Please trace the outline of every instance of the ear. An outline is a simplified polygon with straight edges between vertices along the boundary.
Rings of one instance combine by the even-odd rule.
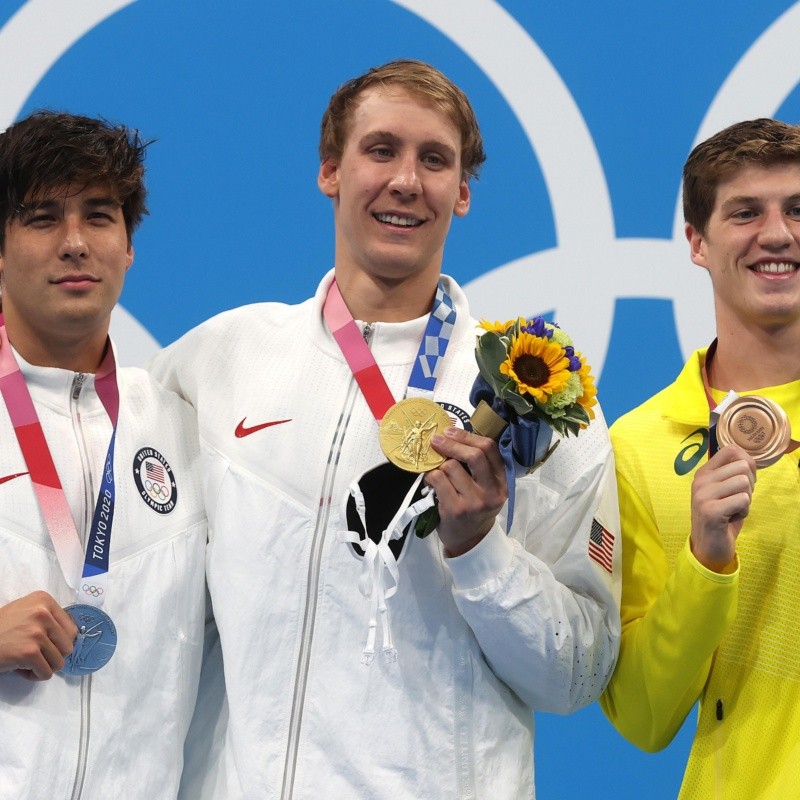
[[[134,258],[134,249],[131,241],[129,241],[127,248],[126,261],[125,270],[127,271],[131,266],[133,262]]]
[[[465,178],[460,181],[458,196],[454,207],[453,214],[458,217],[463,217],[468,213],[470,206],[470,201],[471,197],[468,179]]]
[[[324,195],[332,199],[338,198],[339,189],[339,163],[330,158],[327,158],[321,163],[318,175],[318,186]]]
[[[685,235],[690,245],[690,257],[693,263],[704,268],[708,269],[706,241],[704,236],[688,222],[685,226]]]

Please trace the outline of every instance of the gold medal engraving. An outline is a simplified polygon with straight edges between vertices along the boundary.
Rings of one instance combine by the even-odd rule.
[[[431,448],[431,439],[434,434],[441,433],[453,424],[451,419],[441,406],[429,399],[418,397],[411,397],[394,404],[386,413],[380,423],[380,446],[387,458],[398,467],[407,471],[419,473],[429,471],[440,465],[446,459]]]
[[[789,421],[783,409],[771,400],[760,396],[746,395],[735,399],[721,414],[717,426],[717,437],[720,448],[729,444],[737,444],[751,455],[759,468],[775,464],[786,451],[791,442],[791,429]]]

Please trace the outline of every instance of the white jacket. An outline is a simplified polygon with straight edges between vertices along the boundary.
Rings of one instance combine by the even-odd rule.
[[[207,577],[222,646],[229,710],[221,773],[209,795],[221,800],[279,798],[430,800],[533,797],[533,709],[567,713],[598,698],[615,664],[619,632],[617,581],[586,555],[593,515],[619,538],[613,458],[601,415],[578,439],[564,440],[543,467],[518,481],[513,531],[506,536],[501,519],[478,546],[459,558],[445,559],[438,537],[406,536],[399,562],[399,588],[387,603],[398,660],[391,662],[379,650],[371,666],[361,664],[370,608],[358,589],[363,560],[337,534],[347,528],[342,509],[351,481],[385,459],[379,449],[377,425],[320,313],[331,275],[327,275],[314,298],[298,306],[259,304],[222,314],[195,329],[155,358],[154,375],[188,399],[198,411],[209,527]],[[444,278],[459,315],[434,396],[457,418],[472,412],[468,397],[477,370],[474,357],[475,331],[463,293],[451,279]],[[427,318],[401,323],[375,323],[369,345],[396,399],[402,398]],[[198,713],[196,728],[207,736],[216,722]]]
[[[118,646],[109,663],[90,677],[67,677],[57,672],[49,681],[31,682],[14,673],[0,674],[0,799],[5,800],[96,800],[176,797],[181,772],[183,743],[196,696],[204,624],[204,553],[206,526],[199,480],[196,427],[191,409],[175,395],[164,391],[141,369],[118,369],[120,408],[115,454],[116,508],[112,532],[107,597],[103,607],[116,625]],[[93,374],[79,377],[67,370],[29,366],[18,356],[81,538],[86,540],[111,433],[111,423],[95,391]],[[61,573],[5,404],[0,402],[0,606],[36,590],[48,591],[64,607],[77,601]],[[135,471],[142,449],[157,451],[166,461],[175,485],[160,498],[146,500],[138,488]]]

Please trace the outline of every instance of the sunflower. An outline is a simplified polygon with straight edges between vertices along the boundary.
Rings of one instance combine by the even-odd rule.
[[[578,372],[583,388],[583,394],[578,398],[578,402],[587,412],[590,419],[594,419],[595,415],[592,408],[596,403],[597,390],[594,384],[594,378],[590,374],[590,367],[583,359],[580,354],[576,354],[581,358],[582,365]]]
[[[491,322],[485,319],[481,319],[479,322],[479,326],[486,331],[495,333],[499,335],[505,335],[510,328],[514,325],[517,320],[509,320],[504,323],[499,321]],[[519,317],[520,324],[525,324],[526,320],[522,317]]]
[[[562,390],[570,378],[569,361],[562,346],[522,331],[512,342],[507,358],[499,367],[501,373],[513,379],[520,393],[527,393],[541,403],[546,403],[549,396]]]

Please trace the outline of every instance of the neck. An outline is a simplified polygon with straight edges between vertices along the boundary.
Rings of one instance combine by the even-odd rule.
[[[423,275],[392,281],[386,280],[360,272],[356,273],[343,272],[337,268],[335,275],[339,289],[348,308],[355,319],[370,323],[375,322],[400,322],[418,318],[428,313],[431,309],[440,275]]]
[[[6,316],[5,323],[9,341],[24,360],[33,366],[52,367],[83,373],[95,373],[99,367],[105,353],[107,338],[107,329],[96,331],[82,336],[70,337],[65,335],[42,337],[24,326],[17,325],[16,321]]]
[[[800,379],[800,327],[788,327],[767,331],[759,328],[731,331],[719,330],[717,350],[708,368],[710,384],[713,388],[724,391],[733,390],[739,392],[784,384]]]

